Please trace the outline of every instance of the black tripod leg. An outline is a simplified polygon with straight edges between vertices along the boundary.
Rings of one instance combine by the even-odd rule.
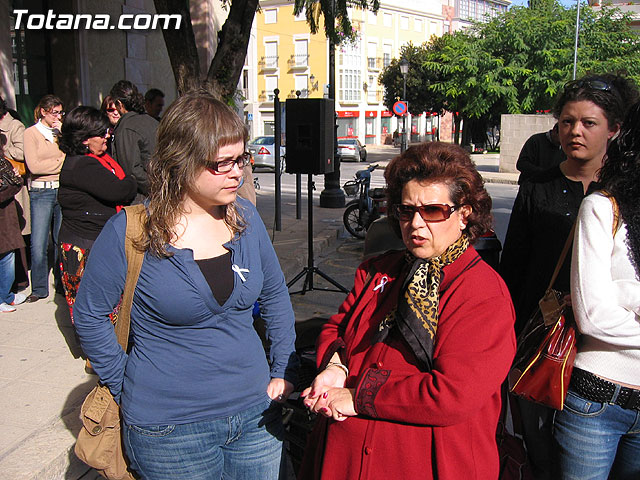
[[[349,293],[349,290],[347,289],[335,280],[330,277],[321,271],[319,268],[315,267],[314,269],[315,273],[316,273],[326,280],[332,284],[341,291],[345,293]]]
[[[297,274],[294,278],[287,283],[287,287],[289,288],[293,285],[301,278],[307,274],[307,269],[305,266],[302,271]],[[306,278],[305,280],[305,285],[306,283]]]

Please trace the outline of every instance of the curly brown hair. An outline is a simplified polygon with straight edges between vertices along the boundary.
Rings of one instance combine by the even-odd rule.
[[[405,185],[412,180],[431,183],[442,183],[448,185],[451,201],[457,205],[469,205],[472,211],[467,218],[467,225],[464,231],[470,238],[471,243],[492,228],[493,220],[491,213],[492,201],[484,186],[483,180],[472,161],[469,154],[459,146],[438,142],[430,142],[412,146],[401,155],[394,158],[387,167],[384,174],[387,185],[388,210],[393,211],[394,207],[401,203],[402,192]],[[394,216],[390,216],[390,222],[396,232],[401,233],[398,221]]]
[[[157,143],[156,150],[148,165],[149,193],[148,216],[144,225],[145,236],[136,243],[137,248],[149,251],[156,256],[165,257],[170,255],[165,246],[175,240],[175,227],[180,217],[184,213],[183,204],[186,193],[209,162],[216,158],[220,147],[246,141],[247,137],[246,127],[239,116],[226,105],[204,90],[199,90],[184,95],[173,102],[160,122],[157,132]],[[224,219],[233,234],[242,233],[246,225],[239,206],[235,201],[224,207]]]

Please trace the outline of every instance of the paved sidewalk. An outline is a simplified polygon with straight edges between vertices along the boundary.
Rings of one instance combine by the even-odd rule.
[[[96,377],[85,373],[81,354],[63,297],[54,294],[33,304],[20,305],[16,313],[2,314],[0,320],[0,429],[0,480],[44,479],[91,480],[97,476],[74,457],[73,447],[80,425],[78,416],[80,403],[96,382]],[[283,198],[282,219],[282,231],[273,233],[273,243],[288,281],[307,264],[307,233],[306,204],[302,208],[303,218],[296,221],[294,206],[289,198]],[[327,209],[314,206],[314,252],[327,256],[343,234],[342,217],[343,209]],[[473,155],[479,169],[488,182],[516,183],[517,175],[497,173],[497,157],[489,155]],[[270,233],[273,223],[272,198],[258,195],[258,207]],[[291,290],[299,290],[303,284],[301,279]],[[314,302],[308,294],[305,303]]]

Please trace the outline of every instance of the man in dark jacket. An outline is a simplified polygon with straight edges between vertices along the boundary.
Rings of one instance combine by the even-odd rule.
[[[136,179],[138,186],[138,194],[133,203],[140,203],[148,193],[148,183],[146,170],[148,162],[156,147],[156,133],[159,122],[144,112],[144,99],[136,87],[130,81],[122,80],[115,84],[111,90],[110,94],[121,117],[114,131],[113,156],[123,168],[127,175],[133,175]]]

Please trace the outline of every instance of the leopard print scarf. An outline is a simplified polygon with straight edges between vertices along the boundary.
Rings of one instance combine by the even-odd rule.
[[[374,342],[379,342],[384,340],[395,325],[420,362],[427,367],[428,371],[432,370],[434,342],[438,324],[439,293],[443,267],[452,263],[466,251],[470,243],[467,235],[463,234],[456,242],[449,246],[442,255],[429,259],[420,259],[407,252],[405,260],[408,264],[412,264],[396,308],[389,312],[379,326],[378,331],[374,337]]]

